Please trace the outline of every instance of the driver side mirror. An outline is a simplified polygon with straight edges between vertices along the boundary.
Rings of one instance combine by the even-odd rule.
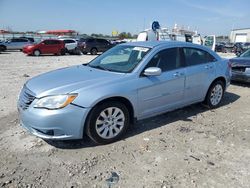
[[[143,74],[146,76],[157,76],[161,75],[162,72],[160,68],[156,67],[150,67],[146,69],[145,69]]]

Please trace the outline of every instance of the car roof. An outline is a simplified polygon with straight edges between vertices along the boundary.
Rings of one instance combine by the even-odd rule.
[[[61,38],[57,40],[72,40],[76,41],[76,39],[70,38]]]
[[[221,59],[221,57],[213,51],[207,47],[205,46],[192,43],[188,42],[172,41],[144,41],[142,42],[132,42],[120,44],[120,45],[124,45],[124,46],[128,45],[142,47],[154,48],[157,47],[187,47],[196,48],[207,51],[208,52],[218,59]]]
[[[42,41],[60,41],[62,40],[56,39],[45,39]]]
[[[204,46],[188,42],[172,41],[144,41],[142,42],[130,42],[122,44],[120,45],[128,45],[144,47],[152,48],[156,47],[167,46],[178,46],[189,47],[204,48]]]

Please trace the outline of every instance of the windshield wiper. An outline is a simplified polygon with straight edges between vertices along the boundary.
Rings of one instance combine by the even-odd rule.
[[[98,65],[94,66],[90,65],[87,65],[90,67],[99,69],[107,71],[111,71],[110,70],[102,66]]]

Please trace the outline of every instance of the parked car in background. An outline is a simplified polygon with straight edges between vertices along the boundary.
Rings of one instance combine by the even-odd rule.
[[[8,39],[7,41],[0,43],[0,48],[4,50],[2,51],[9,50],[22,50],[24,46],[32,44],[32,43],[29,39],[21,38],[11,38],[13,39]]]
[[[250,43],[248,42],[244,43],[235,43],[234,48],[234,53],[237,54],[235,55],[239,57],[242,53],[249,49],[250,49]]]
[[[222,58],[206,47],[185,42],[175,42],[155,41],[153,42],[139,42],[127,43],[118,45],[94,59],[88,64],[79,65],[57,70],[37,76],[26,82],[19,96],[18,109],[20,116],[21,125],[31,133],[39,137],[46,139],[77,139],[82,138],[85,133],[94,141],[98,143],[105,144],[118,140],[126,131],[129,126],[135,119],[139,120],[160,114],[198,102],[204,102],[208,107],[213,108],[218,107],[223,97],[224,93],[230,82],[230,68],[228,60]]]
[[[65,48],[67,53],[75,55],[77,55],[81,54],[80,47],[79,48],[78,43],[75,39],[67,38],[62,39],[64,38],[58,40],[62,40],[65,44]]]
[[[216,43],[215,48],[215,52],[221,52],[226,53],[225,44],[226,43],[221,42],[220,43]]]
[[[1,40],[0,40],[0,54],[3,50],[4,52],[4,48],[1,44],[4,42]]]
[[[62,40],[50,39],[46,39],[48,40],[43,40],[43,41],[37,44],[28,45],[24,47],[23,48],[23,52],[28,55],[32,55],[39,56],[42,54],[50,54],[61,55],[65,55],[66,51],[64,42]]]
[[[226,42],[224,47],[225,49],[225,53],[232,53],[233,51],[234,43]]]
[[[35,41],[33,37],[21,37],[19,38],[27,39],[31,42],[34,43]]]
[[[250,49],[249,49],[246,51],[238,57],[230,59],[231,64],[232,68],[232,78],[230,78],[234,81],[239,81],[246,82],[250,83]]]
[[[79,45],[80,49],[84,55],[85,54],[90,53],[90,54],[95,55],[99,52],[104,52],[113,47],[114,45],[115,44],[111,44],[108,40],[102,39],[93,38],[89,38],[83,39],[83,38],[79,40]]]

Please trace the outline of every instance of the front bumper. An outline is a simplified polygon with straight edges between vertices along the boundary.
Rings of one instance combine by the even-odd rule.
[[[19,114],[20,118],[20,122],[21,126],[25,128],[29,132],[34,135],[44,139],[62,140],[81,139],[83,135],[85,120],[90,109],[88,108],[83,108],[70,104],[64,108],[56,110],[39,109],[33,108],[31,105],[28,109],[24,110],[22,108],[18,107]]]
[[[21,51],[24,51],[22,52],[28,55],[31,55],[33,52],[33,50],[27,49],[25,48]]]
[[[232,75],[231,80],[236,81],[246,82],[250,83],[250,74],[247,74],[243,72],[240,72],[232,71]]]

